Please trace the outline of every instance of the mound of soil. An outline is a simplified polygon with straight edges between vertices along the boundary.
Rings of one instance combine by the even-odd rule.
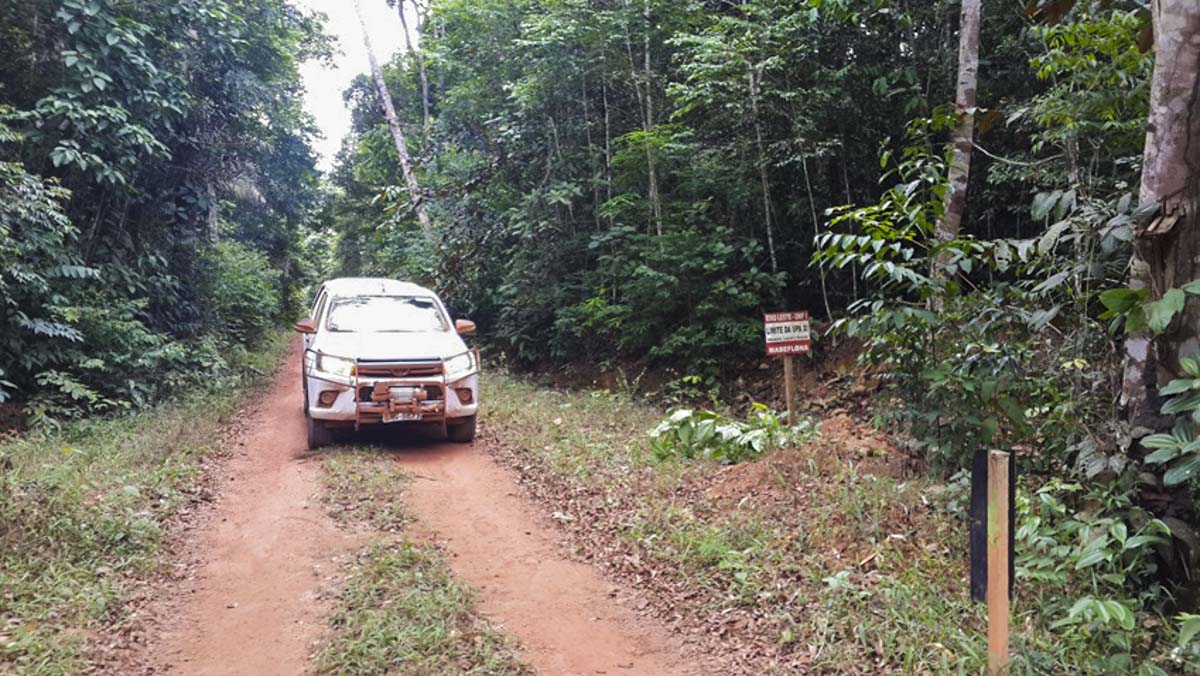
[[[821,437],[799,448],[784,448],[771,451],[756,460],[729,466],[706,478],[705,494],[712,500],[722,502],[737,502],[749,499],[762,502],[793,501],[797,492],[802,490],[807,477],[811,475],[809,467],[824,468],[851,463],[862,473],[902,478],[909,457],[883,434],[841,411],[821,423]]]

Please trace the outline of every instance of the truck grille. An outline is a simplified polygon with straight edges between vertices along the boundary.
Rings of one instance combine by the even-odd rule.
[[[443,370],[441,363],[432,364],[428,363],[412,364],[373,364],[360,362],[357,366],[357,374],[362,377],[379,378],[410,378],[436,376],[442,374]]]
[[[437,386],[429,385],[424,385],[426,401],[434,401],[441,400],[443,396],[442,388]],[[360,402],[372,402],[373,386],[361,386],[358,393]]]

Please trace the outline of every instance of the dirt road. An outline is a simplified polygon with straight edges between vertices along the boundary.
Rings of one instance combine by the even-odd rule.
[[[564,558],[552,538],[548,515],[541,515],[521,496],[513,478],[480,449],[468,446],[443,444],[422,448],[414,446],[396,451],[400,463],[416,477],[410,490],[410,506],[424,526],[432,528],[451,557],[450,565],[455,575],[481,590],[483,611],[523,644],[525,658],[542,674],[637,674],[660,675],[686,673],[680,653],[656,626],[615,602],[608,592],[613,585],[605,584],[590,566]]]
[[[157,660],[174,673],[202,675],[233,674],[304,674],[312,644],[322,636],[327,608],[318,596],[323,578],[337,571],[336,557],[355,550],[358,538],[337,528],[318,502],[321,469],[318,460],[308,454],[302,412],[302,394],[297,382],[299,347],[297,342],[258,411],[238,455],[228,469],[228,480],[216,509],[191,555],[201,559],[193,584],[181,589],[171,617],[162,623],[166,628]]]
[[[225,490],[206,528],[201,529],[192,555],[200,559],[194,583],[183,585],[161,623],[165,629],[157,648],[157,661],[175,674],[304,674],[313,644],[322,636],[327,605],[320,600],[323,580],[336,571],[338,557],[355,551],[363,537],[339,529],[318,504],[321,467],[306,450],[300,391],[297,382],[299,350],[293,349],[244,441],[243,453],[232,461]],[[609,594],[610,587],[589,566],[566,559],[554,544],[551,522],[518,494],[516,482],[478,447],[421,440],[416,436],[386,449],[416,477],[409,492],[409,507],[419,519],[417,531],[444,544],[454,574],[481,590],[483,612],[524,646],[524,657],[542,674],[685,674],[678,650],[659,628],[616,602]]]

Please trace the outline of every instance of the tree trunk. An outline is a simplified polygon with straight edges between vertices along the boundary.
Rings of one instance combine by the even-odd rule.
[[[1200,226],[1198,222],[1198,200],[1200,196],[1200,4],[1193,0],[1157,0],[1152,3],[1156,57],[1153,75],[1140,195],[1140,204],[1159,206],[1155,216],[1135,226],[1129,286],[1146,290],[1150,300],[1160,299],[1167,290],[1181,286],[1200,277]],[[1164,426],[1158,415],[1158,387],[1180,375],[1179,358],[1200,351],[1200,302],[1191,297],[1163,334],[1155,338],[1145,331],[1126,337],[1122,400],[1129,421],[1135,426],[1153,430]]]
[[[748,70],[749,93],[751,102],[754,125],[764,212],[764,221],[767,239],[769,257],[772,273],[778,272],[776,251],[775,247],[770,190],[767,168],[767,161],[763,139],[759,105],[759,75],[753,65],[749,63]]]
[[[801,155],[803,173],[810,210],[813,223],[814,235],[814,244],[816,239],[820,234],[820,227],[818,218],[815,207],[815,200],[809,173],[807,162],[807,155]],[[820,283],[823,303],[827,319],[832,321],[832,312],[829,300],[827,285],[826,274],[824,266],[818,266]]]
[[[611,201],[613,196],[612,191],[612,162],[610,110],[607,92],[607,82],[602,82],[602,99],[604,122],[604,173],[606,201]],[[610,217],[610,225],[613,223]]]
[[[952,241],[958,237],[966,202],[973,142],[974,112],[976,101],[981,0],[962,0],[956,107],[958,122],[953,135],[953,157],[948,177],[949,184],[945,202],[944,213],[936,227],[936,238],[941,243]],[[947,252],[936,255],[933,265],[933,273],[936,278],[944,278],[950,258]]]
[[[651,213],[657,235],[662,236],[661,208],[657,176],[656,159],[649,143],[649,134],[654,125],[654,118],[652,94],[652,75],[650,51],[650,26],[649,0],[644,0],[643,7],[644,34],[643,39],[643,68],[640,76],[634,59],[629,24],[626,22],[625,42],[632,82],[639,105],[642,127],[647,136],[645,150],[647,163],[648,181],[648,200],[651,206]],[[625,7],[629,9],[630,3],[626,0]],[[646,92],[641,91],[644,85]]]
[[[645,98],[645,113],[646,117],[645,130],[648,135],[655,125],[653,105],[653,74],[651,66],[651,31],[650,0],[644,0],[643,5],[644,34],[643,38],[644,58]],[[661,201],[657,176],[656,159],[647,144],[649,194],[657,235],[662,237],[662,218]]]
[[[211,243],[216,244],[219,240],[219,208],[215,189],[211,180],[206,183],[206,190],[208,203],[207,212],[207,219],[208,238]]]
[[[434,243],[432,225],[425,208],[424,199],[417,180],[408,151],[403,128],[396,114],[389,91],[373,51],[366,25],[361,13],[359,0],[355,0],[355,8],[360,24],[373,78],[380,98],[381,106],[394,142],[409,196],[426,239],[432,244]]]
[[[400,0],[397,4],[404,34],[407,52],[412,61],[417,65],[423,108],[423,124],[424,136],[428,137],[431,127],[431,109],[429,85],[424,60],[422,56],[418,54],[413,44],[405,14],[406,0]]]

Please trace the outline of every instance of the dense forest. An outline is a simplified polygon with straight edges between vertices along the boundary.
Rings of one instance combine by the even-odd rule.
[[[1136,292],[1125,293],[1135,223],[1153,62],[1150,8],[1141,2],[982,3],[978,32],[978,80],[970,107],[955,109],[961,4],[864,0],[663,3],[441,2],[421,7],[421,47],[399,55],[384,73],[384,90],[396,100],[419,196],[409,195],[373,81],[365,74],[347,94],[356,124],[339,157],[329,215],[341,271],[428,279],[480,322],[493,343],[519,361],[678,367],[689,383],[717,383],[744,370],[761,348],[761,311],[807,308],[829,328],[830,344],[841,334],[864,340],[866,362],[882,370],[907,402],[887,409],[939,467],[954,469],[979,443],[1029,446],[1041,471],[1069,473],[1076,465],[1092,475],[1124,467],[1131,429],[1120,424],[1121,329],[1137,329]],[[967,114],[969,171],[959,173],[958,228],[945,237],[956,129]],[[1150,326],[1161,333],[1165,324],[1152,306]]]
[[[306,279],[301,234],[322,201],[310,140],[314,132],[302,104],[298,62],[325,54],[329,48],[318,21],[285,2],[204,0],[179,4],[40,0],[0,3],[0,295],[0,401],[14,397],[35,422],[146,405],[223,370],[236,351],[261,339],[282,317],[294,315]]]
[[[1031,668],[1161,672],[1196,659],[1200,497],[1200,285],[1196,259],[1200,10],[1181,0],[389,0],[411,32],[405,50],[370,64],[343,95],[354,121],[328,176],[315,169],[313,122],[303,108],[299,64],[336,50],[321,21],[285,0],[33,0],[0,2],[0,399],[32,429],[153,404],[227,366],[303,309],[307,288],[325,275],[377,275],[425,282],[477,323],[492,358],[512,365],[667,373],[665,388],[683,399],[727,401],[762,358],[762,312],[807,309],[818,328],[813,365],[838,345],[855,345],[861,370],[883,383],[869,414],[904,443],[920,470],[959,486],[978,447],[1015,448],[1022,477],[1017,565],[1044,617],[1078,658]]]

